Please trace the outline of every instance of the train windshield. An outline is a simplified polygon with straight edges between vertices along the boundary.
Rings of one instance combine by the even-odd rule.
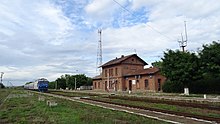
[[[48,87],[48,81],[39,81],[38,83],[39,87]]]

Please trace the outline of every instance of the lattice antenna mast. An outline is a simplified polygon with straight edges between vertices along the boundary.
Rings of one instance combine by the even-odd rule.
[[[185,33],[185,41],[181,32],[181,39],[183,40],[179,41],[178,40],[180,47],[181,48],[182,48],[183,53],[185,50],[186,45],[187,47],[187,42],[188,40],[186,26],[186,21],[184,21]]]
[[[98,44],[97,57],[97,64],[96,62],[97,66],[96,64],[97,68],[96,72],[99,72],[101,75],[101,70],[102,72],[101,68],[99,68],[102,64],[102,30],[100,29],[98,30],[99,38]]]

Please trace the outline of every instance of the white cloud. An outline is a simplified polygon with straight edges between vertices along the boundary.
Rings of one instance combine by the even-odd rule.
[[[114,11],[115,6],[114,2],[111,0],[93,0],[92,2],[85,7],[85,10],[89,15],[94,16],[94,17],[99,19],[107,17],[111,17],[111,16],[115,10]]]
[[[219,40],[220,30],[220,8],[218,0],[198,0],[194,1],[186,0],[185,1],[179,0],[116,0],[116,2],[112,0],[88,0],[84,1],[70,0],[62,1],[40,0],[36,1],[22,0],[16,0],[12,1],[0,1],[0,46],[1,52],[0,65],[1,63],[0,71],[5,72],[5,81],[10,80],[16,82],[30,81],[39,77],[46,77],[50,80],[53,80],[62,74],[69,73],[75,73],[74,70],[79,70],[79,73],[85,73],[90,76],[94,76],[98,41],[98,35],[97,30],[102,27],[103,29],[102,37],[103,43],[103,63],[113,58],[135,53],[135,51],[149,64],[163,56],[163,52],[167,49],[179,49],[179,45],[177,41],[180,37],[181,33],[184,33],[184,27],[183,22],[187,20],[188,40],[188,45],[186,49],[191,51],[195,51],[205,43],[209,43],[215,40]],[[117,2],[124,6],[127,10],[123,9]]]
[[[195,51],[204,44],[211,43],[214,39],[216,42],[219,38],[219,26],[220,16],[219,12],[220,8],[218,5],[219,1],[214,0],[210,1],[204,0],[194,2],[190,1],[179,1],[181,0],[173,1],[168,0],[166,1],[155,1],[147,0],[145,1],[132,1],[131,8],[126,8],[133,12],[143,7],[145,7],[147,11],[146,15],[144,15],[148,17],[148,22],[144,23],[140,23],[133,26],[117,28],[108,28],[103,31],[104,39],[104,50],[106,50],[107,58],[120,57],[121,54],[129,54],[134,53],[134,48],[140,56],[143,56],[148,63],[159,59],[158,56],[163,57],[163,52],[167,49],[179,49],[179,45],[177,41],[181,39],[181,32],[184,36],[184,21],[187,21],[188,37],[188,45],[186,49],[190,51]],[[139,18],[138,15],[133,18]]]
[[[35,79],[42,76],[50,78],[50,80],[54,80],[53,75],[62,74],[69,72],[76,67],[79,68],[74,62],[80,61],[85,64],[91,61],[87,61],[82,57],[87,55],[84,49],[88,49],[90,47],[87,45],[94,43],[89,43],[88,39],[80,39],[92,33],[86,33],[83,37],[81,31],[77,31],[74,29],[75,27],[71,22],[70,18],[66,17],[61,8],[53,3],[44,0],[36,1],[26,1],[16,0],[14,1],[1,1],[0,4],[0,42],[1,54],[0,63],[6,68],[1,68],[1,71],[5,72],[4,81],[10,81],[24,83],[24,81]],[[74,56],[78,55],[77,51],[82,53],[81,57],[75,58]],[[54,65],[54,64],[58,66],[52,68],[46,65]],[[13,67],[17,67],[14,71],[9,69]],[[72,60],[73,64],[70,63]]]
[[[99,26],[102,27],[106,27],[110,25],[111,25],[112,21],[114,21],[114,14],[120,13],[122,9],[120,7],[117,3],[112,0],[94,0],[86,6],[85,7],[85,11],[87,15],[87,19],[90,23],[88,24],[92,24],[95,27]],[[116,1],[122,5],[126,3],[126,0],[118,0]]]

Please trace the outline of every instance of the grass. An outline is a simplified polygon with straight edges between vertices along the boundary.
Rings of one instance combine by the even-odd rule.
[[[196,115],[201,115],[211,117],[215,117],[220,118],[220,111],[214,110],[203,109],[197,108],[187,107],[183,107],[176,105],[170,105],[158,103],[147,103],[143,101],[135,101],[119,99],[113,99],[97,97],[92,97],[92,99],[100,100],[105,102],[107,101],[112,103],[116,103],[117,105],[117,103],[127,105],[131,105],[137,107],[153,108],[158,109],[164,110],[168,110],[177,112],[181,112],[188,113]]]
[[[26,91],[22,90],[13,90],[9,96],[10,96],[0,107],[0,123],[16,123],[29,124],[29,123],[33,124],[37,123],[56,124],[98,124],[134,124],[151,123],[155,124],[160,123],[166,123],[159,121],[155,120],[144,117],[123,112],[120,112],[101,108],[80,103],[45,96],[46,100],[50,99],[51,100],[55,100],[59,105],[52,107],[47,106],[45,101],[38,101],[39,96],[35,94],[31,94]],[[6,91],[0,90],[0,94],[2,95]]]
[[[201,108],[197,108],[187,107],[175,105],[171,105],[160,103],[154,103],[148,102],[152,99],[155,100],[152,98],[137,97],[131,96],[108,96],[111,97],[115,99],[110,99],[105,95],[98,95],[94,97],[93,96],[94,94],[91,95],[90,98],[100,100],[105,102],[106,101],[114,103],[116,103],[135,106],[138,107],[155,108],[155,109],[168,110],[176,112],[181,112],[188,113],[196,115],[201,115],[211,117],[215,117],[220,118],[220,111],[216,110],[212,110]],[[60,95],[71,96],[73,97],[88,96],[92,94],[87,93],[73,92],[62,92],[56,91],[58,92],[52,92],[52,93]],[[211,103],[213,104],[208,104],[214,106],[219,106],[219,104],[217,104]],[[138,99],[135,101],[131,100],[133,99]],[[187,102],[185,101],[178,101],[181,102]],[[160,100],[163,101],[163,99]],[[205,104],[204,102],[203,104]]]
[[[10,90],[6,89],[0,89],[0,103],[4,101],[3,100],[7,97],[10,92]]]

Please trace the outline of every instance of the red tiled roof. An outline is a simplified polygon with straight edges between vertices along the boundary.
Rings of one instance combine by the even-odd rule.
[[[133,56],[135,56],[141,61],[145,64],[143,65],[148,65],[146,62],[139,57],[138,58],[137,54],[131,54],[133,55],[123,56],[121,58],[117,58],[109,61],[101,66],[99,67],[104,67],[112,65],[119,64],[125,60]]]
[[[150,68],[134,71],[136,72],[132,72],[125,75],[126,76],[140,75],[149,74],[154,74],[159,71],[159,69],[155,67],[151,68]]]

